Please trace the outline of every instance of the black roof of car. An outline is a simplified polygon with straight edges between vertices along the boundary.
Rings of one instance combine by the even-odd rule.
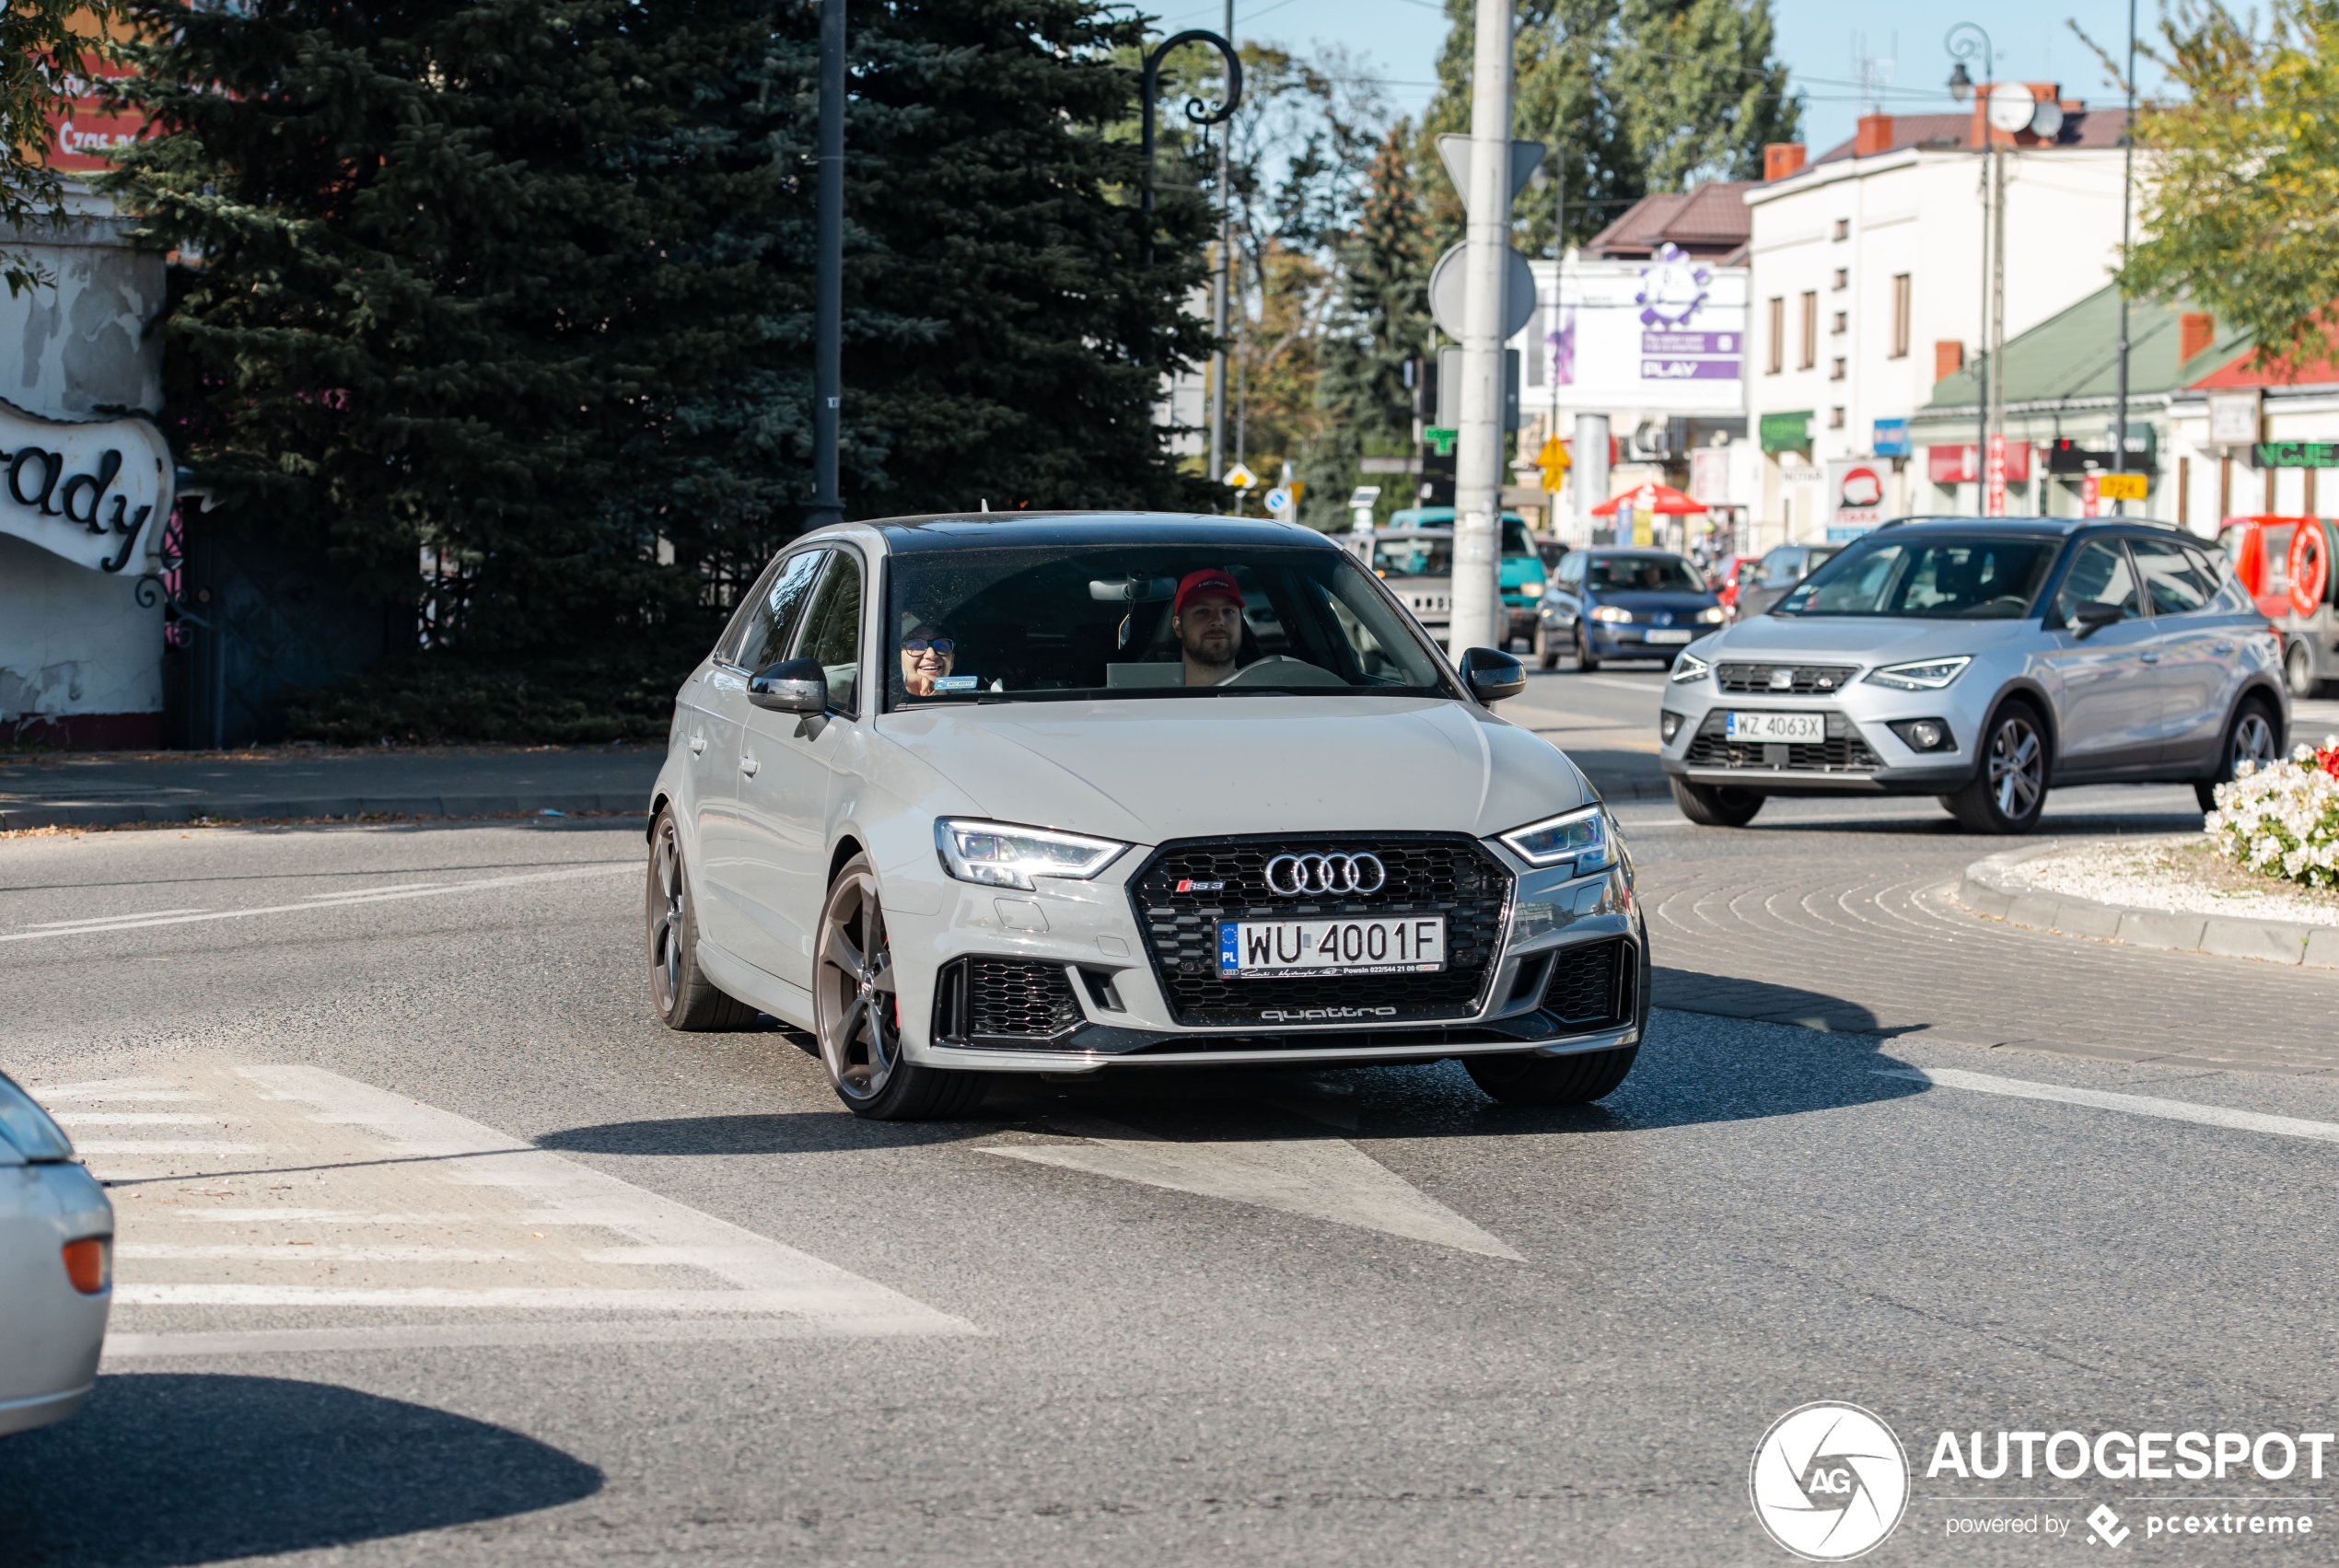
[[[882,530],[891,550],[902,553],[933,550],[1130,544],[1183,546],[1263,546],[1341,548],[1331,537],[1302,526],[1266,519],[1167,513],[1067,511],[1047,512],[1015,511],[868,519],[867,525]]]
[[[1971,529],[1981,528],[2050,537],[2066,537],[2083,530],[2127,528],[2153,532],[2184,532],[2176,525],[2160,519],[2115,516],[2092,517],[1922,516],[1892,518],[1880,525],[1879,528],[1914,528]]]
[[[1679,559],[1685,559],[1680,552],[1658,546],[1600,546],[1583,547],[1572,552],[1590,557],[1600,557],[1635,555],[1648,556],[1653,555]]]

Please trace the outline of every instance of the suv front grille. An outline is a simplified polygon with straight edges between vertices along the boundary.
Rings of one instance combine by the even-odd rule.
[[[1821,666],[1728,662],[1716,666],[1716,677],[1719,689],[1727,693],[1753,694],[1825,695],[1840,691],[1857,674],[1858,667]],[[1776,670],[1786,669],[1792,683],[1785,686],[1772,685]]]
[[[1353,832],[1172,842],[1157,850],[1131,881],[1133,901],[1172,1016],[1184,1027],[1261,1027],[1263,1013],[1332,1009],[1337,1016],[1325,1021],[1394,1023],[1460,1019],[1478,1013],[1498,957],[1512,882],[1509,871],[1467,835]],[[1220,978],[1217,964],[1219,921],[1440,913],[1447,921],[1447,970],[1437,973],[1247,980]],[[1264,865],[1281,853],[1366,853],[1379,855],[1387,872],[1387,884],[1369,895],[1275,896],[1265,887]],[[1178,891],[1179,883],[1223,883],[1223,888]]]
[[[1013,958],[975,956],[945,964],[937,978],[934,1038],[954,1043],[982,1045],[1044,1046],[1066,1040],[1086,1024],[1063,964]]]
[[[1821,744],[1785,744],[1737,741],[1725,738],[1725,714],[1719,710],[1709,714],[1684,755],[1691,767],[1802,771],[1817,772],[1857,772],[1873,771],[1881,765],[1880,759],[1869,749],[1853,726],[1840,714],[1826,714],[1827,738]]]

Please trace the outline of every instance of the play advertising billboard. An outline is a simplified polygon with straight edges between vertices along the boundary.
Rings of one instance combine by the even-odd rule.
[[[1599,412],[1637,410],[1736,414],[1742,409],[1748,303],[1747,269],[1714,265],[1668,246],[1647,261],[1570,261],[1557,273],[1550,261],[1535,263],[1539,297],[1535,315],[1510,345],[1522,351],[1525,372],[1522,398],[1528,409]]]

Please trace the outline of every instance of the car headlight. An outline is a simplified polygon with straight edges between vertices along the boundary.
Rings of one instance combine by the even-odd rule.
[[[1541,581],[1529,581],[1521,585],[1519,590],[1523,597],[1529,598],[1541,598],[1545,591],[1545,585]]]
[[[970,819],[938,819],[934,827],[937,853],[946,871],[955,879],[983,885],[1031,890],[1035,876],[1085,880],[1095,877],[1128,849],[1128,844],[1058,831]]]
[[[1670,675],[1670,681],[1676,683],[1687,682],[1704,678],[1710,673],[1710,666],[1705,660],[1685,651],[1677,656]]]
[[[1710,624],[1719,624],[1725,621],[1727,613],[1721,606],[1716,605],[1704,609],[1698,612],[1696,619],[1700,623]]]
[[[1899,663],[1879,668],[1864,677],[1867,681],[1903,691],[1936,691],[1950,685],[1972,661],[1970,656]]]
[[[1589,612],[1589,620],[1606,623],[1630,623],[1634,617],[1629,610],[1616,606],[1601,605],[1593,608]]]
[[[1612,839],[1603,807],[1595,805],[1530,824],[1500,835],[1500,841],[1534,866],[1544,867],[1573,860],[1577,875],[1607,868],[1615,860]]]

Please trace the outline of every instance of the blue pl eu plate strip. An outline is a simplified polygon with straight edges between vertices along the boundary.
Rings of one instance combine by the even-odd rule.
[[[1239,966],[1239,925],[1234,923],[1222,923],[1219,927],[1220,942],[1219,965],[1222,975],[1234,973]]]

